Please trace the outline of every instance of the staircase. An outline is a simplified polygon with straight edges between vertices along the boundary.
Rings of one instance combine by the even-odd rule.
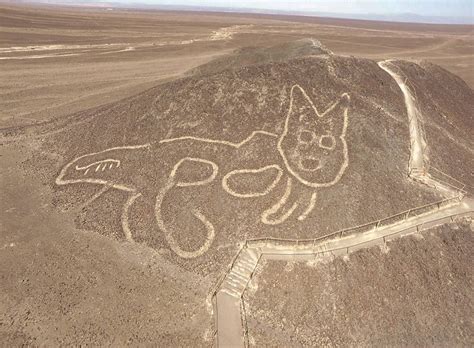
[[[245,347],[245,325],[243,322],[246,316],[242,317],[241,306],[241,298],[250,280],[259,260],[261,253],[258,248],[254,248],[244,247],[238,255],[216,294],[217,316],[217,330],[218,334],[216,338],[218,347]]]
[[[236,259],[232,268],[224,280],[220,288],[220,292],[224,292],[234,297],[239,298],[241,297],[254,271],[259,259],[259,253],[257,249],[251,248],[244,248]]]

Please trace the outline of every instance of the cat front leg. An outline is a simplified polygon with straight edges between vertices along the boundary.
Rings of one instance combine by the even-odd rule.
[[[312,212],[316,205],[317,197],[317,191],[313,191],[310,196],[309,201],[305,202],[301,202],[302,206],[303,204],[307,204],[307,205],[304,211],[298,216],[298,220],[301,221],[305,220],[310,214]]]
[[[308,188],[298,184],[290,177],[288,177],[285,190],[279,201],[262,213],[261,220],[264,224],[273,225],[277,225],[284,222],[296,212],[300,212],[297,218],[300,221],[305,220],[310,214],[316,206],[317,194],[316,189],[308,190]]]
[[[261,216],[261,220],[264,224],[273,225],[277,225],[287,220],[292,214],[298,206],[297,202],[290,203],[291,196],[293,187],[293,181],[291,177],[288,177],[286,184],[285,192],[278,202],[263,212]]]

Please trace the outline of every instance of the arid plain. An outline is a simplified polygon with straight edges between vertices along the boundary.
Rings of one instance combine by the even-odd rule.
[[[474,125],[474,27],[391,23],[304,17],[211,13],[175,12],[2,5],[0,14],[0,346],[115,345],[156,345],[169,347],[210,346],[472,346],[474,342],[474,258],[473,249]]]
[[[2,67],[2,78],[0,86],[0,127],[24,125],[57,117],[136,94],[159,83],[171,80],[188,70],[241,47],[266,47],[301,38],[315,37],[336,54],[382,59],[393,58],[419,60],[426,59],[443,67],[463,78],[470,86],[474,87],[474,42],[472,26],[451,26],[420,24],[403,24],[316,18],[184,12],[154,12],[122,10],[6,6],[0,3],[0,60]]]

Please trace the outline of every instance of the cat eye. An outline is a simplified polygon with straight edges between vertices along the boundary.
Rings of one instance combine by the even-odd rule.
[[[305,130],[299,130],[297,134],[298,141],[301,143],[311,143],[316,137],[315,133],[311,131]]]
[[[334,137],[334,136],[326,134],[326,135],[321,136],[319,139],[319,147],[323,149],[332,150],[334,149],[336,145],[336,141]]]

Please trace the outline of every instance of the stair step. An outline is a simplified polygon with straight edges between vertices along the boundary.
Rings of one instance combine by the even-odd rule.
[[[231,279],[235,278],[240,280],[245,281],[248,277],[245,276],[245,275],[237,273],[238,272],[232,272],[234,273],[229,273],[228,278]]]
[[[240,298],[240,296],[239,292],[233,291],[235,290],[231,290],[224,288],[219,291],[221,291],[228,294],[229,295],[236,298]]]
[[[228,274],[226,279],[232,280],[235,281],[245,281],[250,277],[244,274],[234,273],[231,274]]]
[[[251,262],[244,260],[240,262],[239,265],[245,268],[253,269],[255,267],[256,263],[257,262]]]
[[[245,268],[240,266],[234,266],[236,267],[235,272],[244,275],[250,275],[252,273],[253,269],[254,268],[247,267],[249,268]]]
[[[234,274],[230,276],[229,275],[229,279],[233,280],[234,281],[246,282],[248,278],[250,277],[243,274]]]
[[[242,288],[241,290],[242,287],[237,285],[230,282],[228,282],[224,284],[223,285],[222,289],[226,289],[234,291],[241,292]]]
[[[227,284],[231,284],[233,286],[240,288],[245,287],[245,286],[247,282],[243,280],[239,280],[229,279],[227,280]]]

